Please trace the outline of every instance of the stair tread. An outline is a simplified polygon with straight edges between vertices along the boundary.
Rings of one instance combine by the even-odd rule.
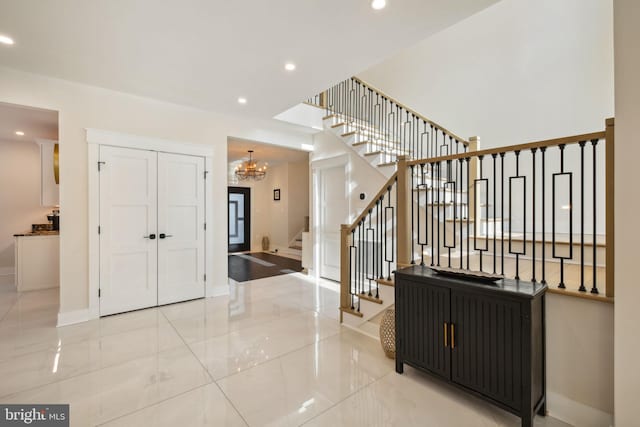
[[[395,283],[393,279],[389,280],[385,279],[376,279],[376,282],[381,285],[389,286],[394,287],[395,285]]]
[[[370,296],[367,294],[356,294],[354,295],[364,300],[379,304],[383,304],[383,300],[379,298],[375,298],[375,296]]]
[[[357,311],[352,309],[349,307],[340,307],[340,310],[345,313],[346,313],[359,317],[363,317],[363,313]]]

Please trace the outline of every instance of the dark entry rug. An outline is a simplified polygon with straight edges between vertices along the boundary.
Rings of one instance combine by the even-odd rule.
[[[259,252],[255,253],[228,255],[228,265],[229,277],[238,282],[253,280],[280,275],[288,274],[302,271],[301,261],[271,254]]]

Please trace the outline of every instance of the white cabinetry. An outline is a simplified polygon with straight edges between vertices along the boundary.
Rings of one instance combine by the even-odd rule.
[[[59,235],[26,235],[26,236],[15,236],[15,280],[18,291],[26,291],[50,288],[59,287]]]

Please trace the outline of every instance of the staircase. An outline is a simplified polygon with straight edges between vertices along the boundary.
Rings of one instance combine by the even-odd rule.
[[[353,223],[343,225],[341,231],[341,315],[343,324],[372,336],[374,327],[371,321],[394,302],[393,275],[395,270],[412,264],[449,267],[464,271],[480,271],[498,274],[530,283],[548,283],[550,292],[590,299],[613,301],[613,191],[613,168],[614,120],[609,118],[603,131],[486,150],[478,150],[479,138],[463,139],[401,104],[356,77],[339,83],[316,98],[325,110],[324,129],[333,133],[389,179]],[[601,206],[608,207],[603,216]]]

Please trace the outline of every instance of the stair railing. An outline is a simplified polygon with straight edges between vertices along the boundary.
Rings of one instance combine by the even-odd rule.
[[[338,122],[348,128],[353,134],[359,134],[369,144],[368,149],[384,152],[395,155],[406,155],[410,160],[462,153],[467,151],[470,142],[423,116],[357,77],[352,77],[337,84],[318,95],[307,100],[308,104],[314,105],[325,109],[327,116],[335,116]]]
[[[529,143],[420,159],[398,156],[398,169],[353,224],[341,226],[341,311],[360,315],[360,299],[377,301],[379,283],[391,280],[394,269],[413,264],[499,274],[527,283],[547,283],[550,291],[612,302],[614,295],[614,118],[607,119],[604,131]]]

